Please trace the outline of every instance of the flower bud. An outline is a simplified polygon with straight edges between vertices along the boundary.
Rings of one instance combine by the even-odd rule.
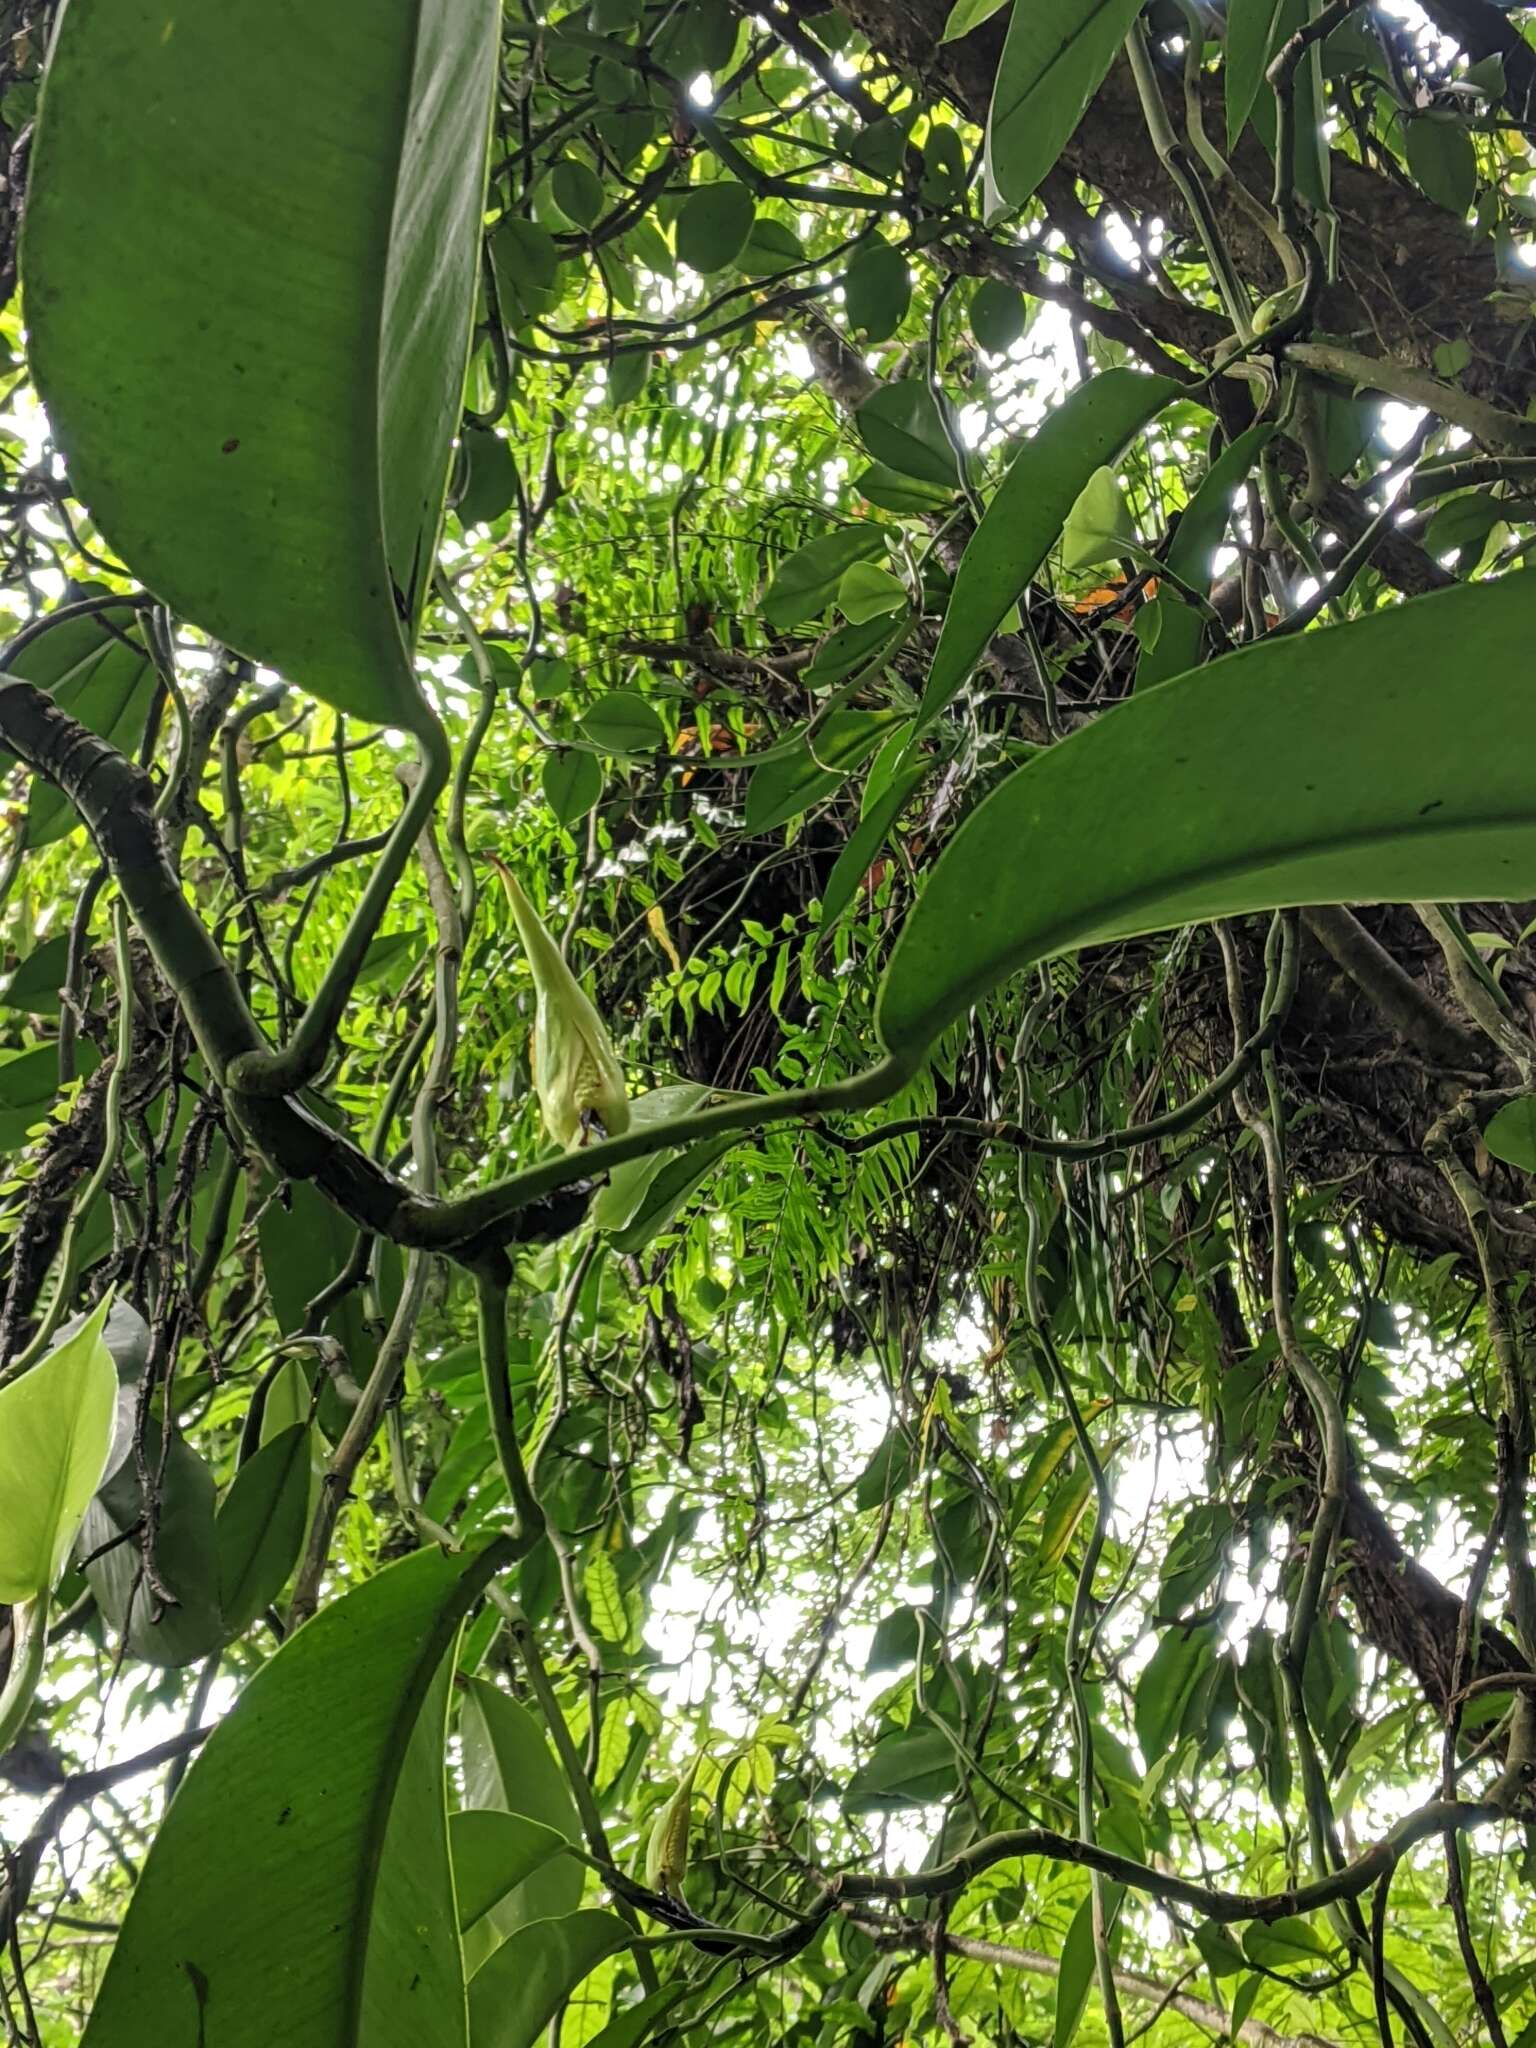
[[[647,1847],[646,1864],[646,1882],[650,1889],[680,1900],[688,1866],[694,1784],[700,1758],[696,1757],[687,1770],[677,1788],[661,1810],[652,1828]]]
[[[504,884],[533,975],[536,997],[532,1067],[544,1122],[551,1137],[567,1150],[582,1147],[591,1135],[617,1137],[629,1127],[630,1111],[623,1072],[602,1020],[509,868],[491,856]]]

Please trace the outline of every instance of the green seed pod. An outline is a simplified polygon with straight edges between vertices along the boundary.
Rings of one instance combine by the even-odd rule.
[[[535,981],[536,1005],[532,1066],[544,1122],[552,1138],[567,1150],[582,1147],[591,1135],[619,1136],[629,1128],[630,1112],[624,1075],[603,1022],[511,871],[494,856],[488,856],[502,878]]]

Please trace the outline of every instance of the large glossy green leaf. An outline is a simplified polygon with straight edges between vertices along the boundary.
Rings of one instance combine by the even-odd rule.
[[[468,1680],[460,1724],[466,1808],[486,1808],[513,1812],[549,1828],[570,1844],[580,1842],[580,1826],[570,1790],[536,1716],[502,1690],[482,1679]],[[570,1914],[579,1905],[583,1888],[583,1868],[571,1858],[559,1858],[535,1870],[505,1895],[487,1914],[481,1930],[485,1939],[507,1936],[527,1923]]]
[[[764,595],[761,608],[771,629],[780,633],[824,611],[831,602],[848,567],[855,562],[885,556],[889,541],[886,529],[872,522],[845,525],[824,533],[792,553],[779,566]]]
[[[1061,555],[1063,570],[1072,573],[1115,560],[1136,543],[1135,527],[1114,470],[1107,464],[1094,470],[1068,514],[1063,528]]]
[[[306,1330],[307,1305],[342,1272],[355,1246],[356,1227],[308,1181],[294,1181],[278,1197],[262,1201],[256,1226],[263,1274],[277,1324],[285,1335]],[[377,1350],[377,1333],[359,1289],[351,1289],[326,1315],[322,1329],[341,1344],[353,1376],[365,1378]],[[402,1268],[395,1248],[383,1246],[378,1267],[384,1316],[391,1314],[402,1283]],[[334,1438],[347,1419],[329,1375],[321,1375],[318,1421]]]
[[[381,1572],[322,1610],[255,1673],[177,1792],[129,1905],[84,2039],[88,2048],[338,2048],[464,2048],[467,2019],[448,1858],[443,1760],[447,1657],[466,1609],[507,1557],[501,1540],[458,1557],[424,1549]]]
[[[179,1434],[163,1447],[159,1421],[150,1416],[144,1432],[144,1462],[157,1483],[158,1505],[154,1536],[154,1573],[169,1599],[163,1599],[143,1571],[139,1533],[144,1523],[144,1499],[137,1456],[125,1455],[90,1506],[82,1530],[80,1550],[91,1558],[85,1573],[103,1618],[132,1656],[158,1666],[178,1668],[210,1654],[224,1639],[216,1526],[216,1488],[208,1465]],[[133,1401],[137,1390],[125,1388],[124,1404]]]
[[[133,1398],[132,1390],[142,1377],[147,1364],[152,1340],[150,1329],[142,1315],[128,1302],[119,1298],[113,1301],[101,1330],[102,1339],[112,1359],[119,1384],[119,1400]],[[110,1476],[126,1453],[129,1437],[120,1421],[104,1476]],[[82,1312],[60,1326],[55,1341],[60,1344],[78,1334],[91,1318]]]
[[[1277,46],[1277,29],[1285,0],[1230,0],[1227,23],[1226,58],[1223,75],[1228,143],[1234,145],[1252,113],[1265,80],[1265,70]]]
[[[708,274],[726,267],[739,254],[752,229],[756,208],[751,192],[737,181],[723,181],[694,189],[684,201],[677,219],[675,233],[678,258],[697,271]]]
[[[664,2017],[686,1993],[687,1985],[674,1983],[664,1986],[616,2016],[587,2044],[587,2048],[638,2048],[649,2039]]]
[[[873,1454],[855,1482],[854,1503],[858,1512],[866,1512],[896,1498],[911,1485],[919,1465],[919,1450],[900,1429],[892,1429]]]
[[[1213,555],[1232,515],[1234,494],[1277,429],[1270,423],[1261,423],[1238,435],[1216,458],[1183,513],[1166,551],[1166,567],[1183,582],[1203,595],[1210,586]],[[1137,669],[1137,687],[1145,688],[1197,665],[1203,628],[1199,613],[1166,590],[1158,600],[1162,625],[1155,644],[1141,654]]]
[[[744,821],[749,834],[772,831],[830,795],[903,718],[897,710],[832,712],[793,747],[765,761],[755,769],[745,798]]]
[[[1266,71],[1288,39],[1307,24],[1312,12],[1308,0],[1232,0],[1228,21],[1225,91],[1229,140],[1234,143],[1245,121],[1250,120],[1271,156],[1275,154],[1278,105]],[[1303,58],[1294,77],[1295,181],[1297,192],[1314,205],[1326,205],[1330,180],[1329,153],[1321,125],[1323,106],[1322,46],[1314,43]]]
[[[630,1220],[612,1236],[612,1246],[622,1256],[632,1256],[645,1248],[656,1237],[666,1230],[716,1165],[732,1147],[733,1139],[726,1137],[699,1141],[681,1153],[660,1154],[661,1163]]]
[[[631,1940],[631,1931],[611,1913],[586,1911],[526,1926],[507,1940],[473,1976],[470,1986],[470,2048],[532,2048],[586,1974]]]
[[[1083,2016],[1095,1972],[1092,1902],[1091,1896],[1082,1900],[1074,1914],[1062,1947],[1054,2004],[1052,2048],[1070,2048]]]
[[[647,1203],[648,1195],[665,1162],[676,1155],[662,1150],[617,1166],[593,1202],[590,1217],[597,1228],[611,1232],[627,1229]],[[631,1100],[631,1120],[635,1126],[660,1125],[694,1112],[711,1092],[703,1083],[679,1083],[652,1090]]]
[[[622,755],[652,753],[666,744],[666,732],[661,720],[649,702],[636,691],[616,690],[603,695],[582,715],[581,730],[588,742],[605,753]]]
[[[1456,118],[1436,114],[1412,116],[1404,124],[1405,154],[1414,177],[1428,197],[1456,214],[1466,214],[1476,196],[1477,164],[1473,143],[1466,127]]]
[[[262,1445],[237,1473],[218,1512],[215,1529],[220,1605],[225,1632],[232,1637],[242,1633],[280,1594],[298,1558],[308,1522],[311,1490],[312,1432],[306,1423],[287,1426]]]
[[[1528,897],[1536,893],[1536,816],[1525,771],[1536,742],[1536,699],[1529,686],[1530,649],[1536,628],[1536,573],[1522,572],[1492,584],[1457,587],[1350,623],[1249,648],[1135,697],[1015,773],[974,811],[947,846],[898,941],[880,998],[880,1032],[891,1050],[914,1055],[1005,974],[1070,948],[1210,918],[1293,904]]]
[[[1063,1943],[1056,1989],[1052,2042],[1052,2048],[1068,2048],[1077,2035],[1096,1973],[1097,1961],[1093,1929],[1093,1901],[1091,1895],[1082,1901],[1074,1915]],[[1112,1884],[1106,1903],[1106,1918],[1112,1918],[1123,1888]]]
[[[871,806],[842,849],[828,879],[822,902],[822,924],[824,931],[835,923],[849,903],[875,860],[893,824],[928,771],[925,763],[900,774]]]
[[[263,1205],[256,1227],[263,1274],[278,1329],[287,1336],[303,1329],[308,1305],[343,1269],[355,1243],[355,1227],[308,1182],[295,1181]]]
[[[682,1152],[665,1148],[618,1167],[594,1203],[591,1213],[594,1226],[609,1233],[611,1243],[620,1254],[631,1254],[643,1248],[668,1225],[717,1160],[731,1147],[731,1139],[703,1140]],[[659,1124],[693,1112],[711,1092],[701,1084],[673,1084],[632,1099],[632,1123]]]
[[[955,0],[947,17],[941,41],[957,40],[971,32],[1007,4],[1007,0]]]
[[[851,1778],[843,1796],[844,1809],[850,1813],[888,1813],[939,1801],[955,1787],[957,1769],[955,1747],[942,1730],[927,1721],[886,1737],[877,1743],[867,1762]]]
[[[1209,1669],[1213,1653],[1211,1628],[1174,1626],[1164,1633],[1154,1653],[1137,1681],[1134,1706],[1135,1728],[1144,1763],[1149,1769],[1158,1762],[1177,1738],[1185,1709],[1201,1676]]]
[[[47,1117],[58,1096],[58,1050],[55,1044],[43,1043],[13,1054],[0,1055],[0,1151],[15,1151],[26,1143],[28,1132]],[[87,1044],[82,1046],[81,1072],[91,1072],[100,1061],[95,1048]]]
[[[237,0],[171,10],[156,0],[70,0],[59,22],[37,134],[25,251],[27,312],[35,374],[75,488],[133,573],[197,624],[349,713],[414,726],[426,716],[411,668],[415,627],[435,550],[451,437],[458,420],[475,280],[499,11],[493,0],[330,0]]]
[[[910,275],[905,255],[892,245],[877,237],[854,257],[844,278],[845,310],[850,327],[863,332],[864,339],[873,345],[883,341],[895,332],[907,310],[911,295]]]
[[[1536,1097],[1524,1094],[1507,1104],[1495,1114],[1483,1131],[1483,1143],[1492,1155],[1527,1172],[1536,1172]]]
[[[58,1345],[25,1374],[0,1389],[0,1603],[18,1604],[45,1596],[55,1584],[104,1469],[112,1443],[117,1392],[117,1374],[101,1332],[109,1308],[105,1299],[81,1330]]]
[[[1021,592],[1040,567],[1090,476],[1101,465],[1114,461],[1133,434],[1174,397],[1179,388],[1173,380],[1115,368],[1078,387],[1044,422],[1016,455],[962,557],[925,691],[919,723],[927,723],[954,696]]]
[[[979,345],[990,353],[1002,354],[1025,333],[1029,319],[1029,303],[1018,289],[997,279],[984,279],[978,286],[971,302],[970,317],[972,332]]]
[[[926,380],[914,377],[882,385],[860,404],[855,415],[855,426],[871,456],[903,476],[932,486],[952,486],[959,481],[959,463],[938,401]]]
[[[467,1808],[450,1816],[449,1828],[460,1929],[474,1925],[505,1896],[569,1846],[563,1834],[525,1816],[491,1808]]]
[[[987,121],[986,164],[990,190],[1010,208],[1024,205],[1060,156],[1140,9],[1141,0],[1022,0],[1014,8],[1002,54]]]
[[[70,941],[66,931],[44,940],[20,963],[10,976],[0,1000],[8,1008],[29,1014],[57,1016],[62,1007],[61,991],[64,984]]]

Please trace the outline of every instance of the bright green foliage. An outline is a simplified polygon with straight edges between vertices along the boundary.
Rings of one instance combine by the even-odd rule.
[[[676,226],[677,257],[697,271],[708,273],[722,270],[739,256],[752,229],[755,209],[749,190],[733,181],[700,187],[683,204]]]
[[[148,652],[137,639],[122,630],[126,620],[109,612],[61,622],[47,631],[18,658],[15,671],[45,690],[78,722],[129,752],[141,742],[154,682]],[[75,815],[66,798],[48,785],[35,781],[28,795],[26,838],[28,846],[45,846],[74,828]]]
[[[859,562],[868,561],[886,551],[886,535],[880,527],[872,525],[850,525],[822,535],[794,553],[781,564],[763,599],[764,618],[777,630],[786,630],[820,614],[836,595],[849,568]]]
[[[1525,1578],[1536,1182],[1532,628],[1531,11],[1138,7],[1133,0],[593,1],[264,7],[17,0],[0,43],[0,294],[26,204],[25,294],[1,302],[0,1375],[113,1302],[84,1401],[48,1407],[71,1474],[60,1492],[33,1433],[0,1430],[1,1546],[27,1539],[0,1611],[0,2007],[25,2047],[610,2048],[1270,2044],[1525,2042],[1536,2023],[1523,1753],[1535,1738],[1536,1590]],[[0,1384],[0,1404],[46,1386],[50,1359]]]
[[[492,1808],[468,1808],[450,1816],[449,1829],[460,1930],[466,1931],[547,1863],[566,1851],[566,1836],[523,1815]]]
[[[509,1812],[573,1844],[579,1840],[580,1829],[570,1790],[551,1755],[541,1723],[524,1707],[484,1681],[472,1681],[468,1688],[460,1726],[463,1749],[465,1806],[472,1811]],[[571,1859],[550,1860],[542,1856],[493,1898],[495,1932],[502,1938],[528,1922],[570,1914],[582,1901],[582,1871]]]
[[[112,1444],[117,1383],[110,1355],[100,1336],[108,1305],[105,1301],[85,1325],[19,1378],[0,1386],[0,1603],[22,1603],[46,1598],[59,1577],[87,1507],[101,1479]]]
[[[1206,596],[1212,579],[1211,564],[1233,514],[1233,500],[1242,482],[1275,434],[1272,425],[1264,423],[1248,429],[1219,454],[1184,511],[1176,532],[1166,551],[1166,567],[1198,599]],[[1171,594],[1161,600],[1161,628],[1154,648],[1144,651],[1137,665],[1138,689],[1198,666],[1205,625],[1193,603]]]
[[[299,1556],[308,1521],[311,1497],[311,1432],[307,1424],[293,1424],[263,1443],[238,1473],[219,1509],[215,1527],[219,1564],[219,1605],[226,1631],[239,1636],[280,1595]]]
[[[923,719],[934,717],[959,688],[1017,597],[1037,571],[1091,475],[1105,460],[1118,454],[1130,435],[1174,398],[1172,383],[1126,370],[1113,370],[1081,387],[1048,418],[1013,459],[963,560],[923,696]]]
[[[1092,473],[1068,515],[1062,531],[1062,560],[1065,571],[1076,572],[1116,560],[1135,540],[1134,528],[1112,468],[1103,465]]]
[[[593,1967],[626,1943],[629,1931],[611,1914],[586,1910],[563,1919],[531,1925],[509,1939],[473,1979],[470,1992],[471,2039],[475,2048],[533,2048],[572,1993]]]

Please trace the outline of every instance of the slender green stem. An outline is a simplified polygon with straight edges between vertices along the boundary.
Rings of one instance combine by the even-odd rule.
[[[496,1234],[518,1210],[576,1182],[596,1178],[633,1159],[707,1138],[759,1129],[820,1114],[850,1112],[879,1104],[898,1092],[920,1068],[920,1054],[890,1055],[873,1067],[838,1082],[812,1088],[761,1095],[733,1095],[720,1104],[665,1123],[634,1126],[624,1135],[555,1156],[476,1192],[415,1213],[404,1222],[412,1241],[443,1248],[467,1246]]]
[[[1077,1749],[1078,1831],[1084,1843],[1096,1842],[1094,1778],[1094,1726],[1086,1679],[1088,1648],[1084,1633],[1092,1600],[1093,1581],[1109,1530],[1114,1505],[1108,1480],[1086,1427],[1066,1373],[1044,1323],[1035,1330],[1053,1382],[1067,1412],[1078,1452],[1088,1473],[1095,1497],[1095,1520],[1075,1582],[1066,1649],[1068,1683],[1073,1707]],[[1115,1981],[1113,1955],[1110,1944],[1108,1877],[1098,1869],[1091,1873],[1092,1918],[1096,1968],[1111,2048],[1124,2048],[1124,2028]]]
[[[498,1272],[476,1272],[477,1329],[484,1386],[492,1436],[508,1494],[517,1522],[517,1539],[525,1554],[547,1533],[544,1512],[531,1487],[522,1455],[510,1379],[506,1324],[506,1283]]]
[[[615,1861],[592,1784],[584,1769],[545,1666],[533,1628],[511,1601],[493,1589],[492,1598],[503,1614],[543,1720],[561,1761],[589,1848],[599,1862],[612,1868]],[[650,1994],[660,1983],[645,1948],[637,1943],[632,1950],[644,1989]],[[617,1894],[614,1908],[638,1933],[638,1918],[629,1902]]]
[[[466,931],[473,919],[478,886],[466,839],[466,817],[470,784],[478,755],[496,714],[499,693],[493,665],[480,633],[447,577],[440,574],[437,580],[441,601],[459,625],[468,643],[480,693],[480,707],[457,760],[450,799],[446,835],[453,854],[458,881],[459,917]]]
[[[43,1672],[48,1636],[48,1597],[44,1595],[11,1608],[13,1636],[10,1665],[4,1688],[0,1692],[0,1756],[9,1750],[24,1725]]]
[[[293,1614],[296,1621],[312,1612],[336,1520],[356,1473],[392,1400],[415,1334],[433,1264],[431,1251],[417,1248],[408,1259],[402,1292],[372,1371],[354,1407],[327,1470],[294,1596]],[[420,828],[420,850],[437,936],[434,970],[433,1052],[413,1106],[411,1129],[416,1182],[425,1201],[435,1196],[439,1173],[435,1123],[439,1103],[451,1080],[458,1033],[457,989],[462,946],[457,907],[427,815]],[[411,813],[430,778],[423,767],[406,810]]]
[[[452,763],[446,736],[436,720],[424,721],[418,734],[419,773],[391,837],[373,870],[318,989],[305,1010],[288,1044],[278,1051],[249,1053],[234,1060],[225,1078],[243,1095],[292,1095],[317,1077],[328,1059],[358,972],[415,844],[429,822],[437,800],[449,779]]]
[[[569,1380],[567,1353],[571,1325],[579,1298],[592,1264],[604,1245],[604,1240],[594,1232],[580,1252],[571,1270],[547,1347],[547,1354],[552,1358],[554,1398],[547,1418],[527,1461],[531,1481],[536,1476],[540,1457],[567,1413],[569,1402]]]
[[[1237,273],[1197,169],[1172,129],[1141,24],[1136,22],[1127,36],[1125,46],[1150,138],[1161,161],[1189,209],[1206,252],[1225,310],[1240,341],[1246,343],[1252,337],[1252,311],[1247,291]]]

